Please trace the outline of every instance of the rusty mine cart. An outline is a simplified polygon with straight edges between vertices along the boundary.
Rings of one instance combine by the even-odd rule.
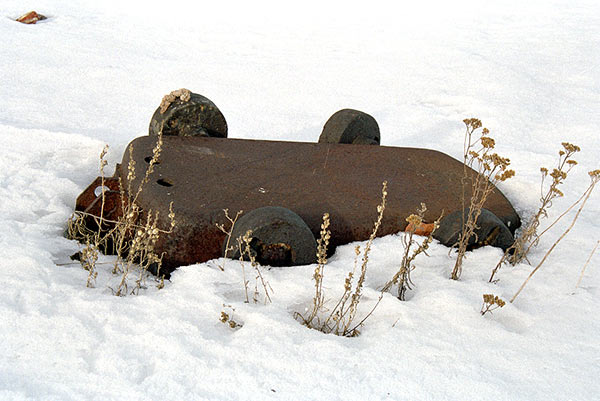
[[[99,216],[102,209],[104,218],[116,221],[122,212],[119,177],[127,189],[127,167],[131,160],[142,167],[150,162],[158,136],[162,132],[163,147],[150,178],[136,201],[142,211],[159,211],[158,227],[169,230],[169,204],[173,205],[177,220],[176,227],[159,239],[154,251],[163,255],[161,273],[168,274],[179,266],[203,262],[223,256],[225,234],[216,225],[226,223],[223,210],[245,211],[235,225],[232,239],[252,229],[253,247],[259,263],[274,266],[311,264],[316,261],[316,240],[319,235],[323,213],[328,212],[331,218],[330,250],[339,245],[368,239],[372,231],[383,180],[388,182],[387,207],[377,235],[383,236],[404,230],[407,224],[405,219],[423,203],[427,206],[425,221],[433,221],[443,213],[447,216],[434,237],[450,247],[456,242],[456,221],[462,210],[462,181],[465,173],[463,163],[443,153],[429,149],[379,146],[380,134],[377,122],[368,114],[356,110],[346,109],[335,112],[325,124],[318,143],[227,139],[227,121],[215,104],[203,96],[180,89],[165,97],[151,119],[148,136],[133,139],[112,177],[103,178],[107,188],[103,202],[98,190],[103,180],[98,178],[77,198],[76,211]],[[520,226],[520,218],[504,195],[495,186],[480,217],[478,237],[504,249],[512,244],[514,231]],[[142,177],[135,177],[130,184],[136,189]],[[470,180],[477,173],[469,168],[467,174]],[[468,200],[470,196],[470,185],[466,185]]]

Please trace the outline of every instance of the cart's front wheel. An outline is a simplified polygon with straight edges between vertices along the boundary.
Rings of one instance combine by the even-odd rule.
[[[307,265],[316,262],[316,242],[313,234],[305,222],[297,214],[286,208],[269,206],[253,210],[240,217],[235,225],[231,237],[230,244],[234,249],[230,254],[233,259],[240,257],[240,249],[244,254],[247,248],[261,265],[278,266]],[[245,235],[248,241],[243,241]]]

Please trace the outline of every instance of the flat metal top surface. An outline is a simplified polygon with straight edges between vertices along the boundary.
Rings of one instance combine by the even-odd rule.
[[[381,201],[382,181],[388,181],[388,202],[378,236],[394,233],[404,229],[406,217],[415,212],[422,202],[427,205],[426,221],[434,221],[444,210],[445,214],[462,208],[462,190],[463,164],[443,153],[427,149],[360,145],[309,143],[194,137],[177,137],[165,136],[159,163],[140,198],[140,207],[158,210],[166,217],[165,208],[171,201],[179,221],[204,227],[207,235],[221,236],[213,230],[215,223],[225,223],[223,209],[227,208],[233,214],[239,210],[249,211],[264,206],[282,206],[290,209],[302,217],[317,236],[324,212],[331,214],[332,245],[368,238],[377,215],[376,207]],[[495,189],[484,206],[513,227],[519,224],[519,219],[512,206],[499,190]],[[139,137],[131,143],[137,171],[143,171],[151,157],[156,137]],[[125,152],[123,163],[125,173],[130,153]],[[467,200],[471,189],[467,188]]]

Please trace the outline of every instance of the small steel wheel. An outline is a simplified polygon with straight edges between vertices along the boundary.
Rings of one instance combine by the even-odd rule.
[[[237,239],[243,237],[247,232],[252,231],[248,241],[252,254],[261,265],[278,266],[307,265],[316,262],[316,242],[313,234],[305,222],[297,214],[286,208],[269,206],[253,210],[240,217],[236,223],[231,236],[230,245],[235,248],[229,255],[235,259],[241,257]],[[242,241],[242,251],[245,250],[246,243]]]
[[[351,109],[343,109],[333,114],[325,124],[322,132],[319,138],[319,143],[334,143],[357,144],[380,145],[380,134],[379,127],[375,119],[370,115],[360,111]]]
[[[164,97],[160,105],[153,114],[149,127],[149,136],[156,136],[161,130],[163,135],[182,136],[202,136],[227,138],[227,123],[222,113],[212,101],[201,95],[193,93],[186,89],[181,89],[172,92]]]
[[[475,235],[470,238],[466,249],[471,250],[482,246],[489,245],[503,249],[505,251],[513,244],[514,238],[508,227],[493,213],[486,209],[482,209],[476,223]],[[468,215],[468,208],[462,211],[458,210],[444,217],[440,222],[439,228],[434,232],[433,237],[445,245],[451,247],[457,244],[464,220],[466,222]]]

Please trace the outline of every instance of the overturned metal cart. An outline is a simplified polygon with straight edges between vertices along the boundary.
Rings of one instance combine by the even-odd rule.
[[[380,136],[376,121],[366,113],[351,109],[340,110],[327,121],[317,143],[227,139],[227,126],[224,116],[211,100],[182,89],[165,98],[151,120],[150,135],[133,139],[113,177],[103,179],[107,188],[103,204],[97,188],[103,183],[99,176],[77,199],[75,210],[95,215],[117,220],[121,209],[119,178],[127,188],[127,167],[132,159],[137,167],[147,165],[152,158],[158,133],[162,132],[162,151],[149,181],[136,201],[143,211],[159,211],[159,227],[169,228],[168,212],[171,202],[177,217],[177,224],[170,233],[163,235],[156,245],[156,251],[163,256],[162,272],[169,273],[179,266],[202,262],[222,256],[225,234],[216,226],[225,222],[223,210],[244,211],[238,223],[241,231],[252,227],[265,255],[258,255],[261,262],[272,265],[310,264],[315,260],[314,238],[318,237],[323,213],[331,215],[331,248],[354,241],[366,240],[372,231],[383,180],[388,182],[387,208],[377,235],[382,236],[405,230],[405,219],[423,203],[427,205],[426,220],[433,221],[443,212],[448,214],[462,209],[463,163],[443,153],[427,149],[379,146]],[[510,235],[520,226],[520,219],[511,204],[495,187],[484,206],[497,218],[497,226]],[[136,177],[131,184],[136,189],[142,177]],[[284,252],[273,252],[271,245],[280,246]],[[476,172],[469,169],[468,176],[473,177]],[[467,185],[467,198],[471,188]]]

